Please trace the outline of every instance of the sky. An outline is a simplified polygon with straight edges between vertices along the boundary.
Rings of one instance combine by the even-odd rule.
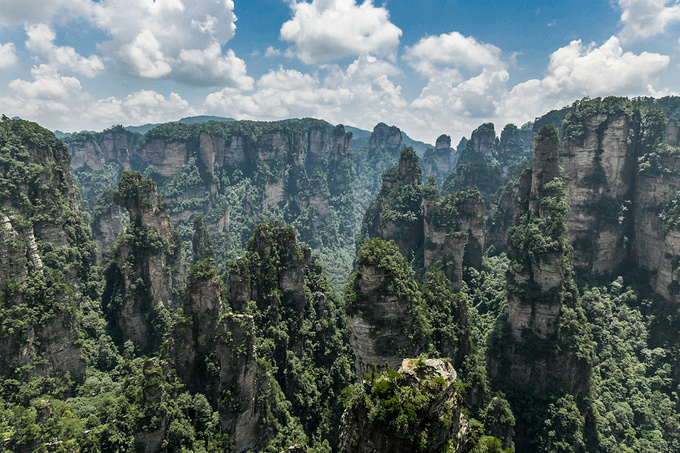
[[[433,144],[440,134],[449,134],[455,142],[484,122],[493,122],[499,132],[506,123],[521,124],[587,96],[662,96],[680,93],[680,3],[676,0],[573,0],[569,1],[429,0],[0,0],[0,113],[35,121],[49,129],[68,132],[172,121],[197,114],[259,120],[313,117],[370,130],[379,122],[397,126],[413,138]]]

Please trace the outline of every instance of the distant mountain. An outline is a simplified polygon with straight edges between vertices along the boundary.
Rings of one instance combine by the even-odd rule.
[[[402,131],[402,135],[403,143],[404,147],[413,147],[419,157],[423,157],[424,152],[429,148],[434,148],[434,146],[423,142],[412,139]]]
[[[372,132],[365,130],[350,126],[345,125],[345,130],[348,132],[352,132],[353,136],[352,143],[352,148],[357,149],[367,142],[370,138]]]
[[[175,123],[192,124],[201,124],[210,121],[232,122],[237,120],[232,118],[204,115],[200,115],[198,116],[186,117],[179,120]],[[137,126],[126,126],[125,129],[131,132],[142,134],[142,135],[159,125],[165,123],[148,123],[143,125]]]
[[[353,133],[352,148],[357,149],[366,143],[370,138],[372,132],[354,127],[345,125],[345,131]],[[433,145],[411,139],[409,136],[402,131],[403,147],[411,146],[416,152],[418,156],[422,157],[426,149],[435,147]]]

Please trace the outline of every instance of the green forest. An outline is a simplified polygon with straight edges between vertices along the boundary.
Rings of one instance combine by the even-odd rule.
[[[0,363],[0,452],[472,452],[680,452],[680,144],[674,131],[680,124],[680,98],[585,98],[524,125],[506,125],[498,137],[493,123],[483,124],[454,148],[446,135],[425,151],[407,145],[399,128],[379,123],[365,142],[353,149],[351,132],[316,118],[274,122],[246,121],[162,124],[142,135],[119,126],[95,133],[78,133],[60,140],[38,124],[3,116],[0,125]]]

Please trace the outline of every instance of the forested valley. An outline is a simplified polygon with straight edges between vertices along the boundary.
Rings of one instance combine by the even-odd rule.
[[[680,452],[680,98],[609,98],[584,99],[523,125],[507,124],[498,134],[493,123],[483,124],[455,144],[444,134],[431,146],[411,140],[397,127],[379,123],[371,133],[310,118],[274,122],[222,121],[163,123],[142,134],[120,126],[58,138],[38,124],[2,116],[0,140],[0,451],[89,452],[215,452]]]

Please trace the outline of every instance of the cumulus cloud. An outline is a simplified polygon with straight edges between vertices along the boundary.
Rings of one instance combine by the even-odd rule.
[[[637,54],[630,52],[623,52],[618,38],[612,37],[599,47],[594,45],[584,46],[580,40],[573,41],[568,45],[557,50],[551,55],[547,75],[542,79],[532,79],[516,85],[499,105],[498,110],[499,117],[509,118],[519,122],[529,120],[552,109],[559,108],[585,96],[595,97],[613,95],[626,96],[653,95],[657,94],[653,86],[654,81],[668,68],[670,57],[660,54],[644,52]]]
[[[549,74],[541,83],[547,94],[560,93],[564,95],[586,95],[596,96],[609,94],[624,95],[637,95],[646,93],[649,85],[665,70],[671,59],[667,56],[655,53],[643,52],[638,55],[628,52],[623,52],[618,37],[612,37],[600,47],[584,46],[580,40],[573,41],[568,45],[555,51],[551,56],[548,68]]]
[[[153,90],[142,90],[123,97],[112,97],[96,100],[87,105],[88,109],[96,115],[99,122],[105,125],[124,123],[129,124],[141,124],[176,120],[181,117],[195,115],[197,111],[190,107],[189,103],[178,94],[173,92],[167,97]]]
[[[60,75],[56,69],[47,65],[41,65],[32,68],[31,73],[33,77],[32,81],[16,79],[9,83],[9,87],[14,94],[0,98],[0,104],[5,112],[10,116],[18,115],[47,125],[56,118],[65,118],[72,113],[73,106],[78,104],[82,98],[81,87],[79,80],[73,77],[67,77]]]
[[[372,128],[377,122],[382,121],[397,123],[399,118],[405,121],[413,120],[408,111],[408,104],[401,94],[401,88],[390,80],[389,75],[401,72],[394,65],[369,55],[363,55],[345,68],[334,65],[325,66],[326,77],[322,78],[315,74],[306,74],[296,70],[280,68],[264,75],[257,82],[255,92],[248,94],[229,88],[210,94],[203,105],[209,111],[241,118],[266,119],[281,119],[293,117],[313,116],[323,118],[333,122],[356,125]]]
[[[443,68],[452,67],[460,67],[472,70],[476,69],[502,67],[503,65],[500,59],[501,51],[498,47],[488,44],[481,43],[472,37],[466,37],[457,32],[435,36],[425,37],[413,46],[407,48],[403,58],[415,69],[424,75],[431,76],[441,72]]]
[[[264,56],[267,58],[269,58],[281,56],[282,52],[272,46],[268,46],[266,50]]]
[[[527,80],[514,86],[507,85],[511,75],[501,66],[487,66],[477,75],[464,79],[435,71],[418,98],[411,102],[410,108],[422,122],[420,133],[429,134],[433,137],[442,132],[452,133],[452,135],[467,135],[482,122],[493,121],[500,127],[510,122],[521,124],[556,108],[560,108],[586,96],[592,97],[613,95],[630,96],[659,94],[653,87],[655,81],[668,67],[670,60],[668,56],[646,52],[638,54],[623,51],[618,38],[612,37],[601,45],[584,45],[580,40],[574,41],[552,53],[544,78]]]
[[[15,47],[13,43],[8,43],[6,44],[0,44],[0,69],[4,68],[8,68],[13,66],[17,64],[17,59],[15,51]]]
[[[93,7],[93,19],[100,28],[108,33],[113,38],[99,46],[105,55],[114,60],[122,70],[142,78],[172,78],[188,83],[207,86],[225,85],[242,89],[252,89],[253,80],[246,73],[246,64],[230,50],[223,52],[222,48],[235,34],[234,4],[232,0],[209,0],[197,2],[182,0],[104,0]]]
[[[393,58],[396,54],[402,31],[389,21],[389,13],[386,8],[374,6],[372,0],[364,0],[360,6],[354,0],[313,0],[311,4],[305,1],[289,0],[294,17],[283,24],[280,33],[282,39],[294,43],[291,52],[304,62],[308,64],[331,61],[340,58],[368,53]]]
[[[425,110],[430,114],[435,114],[439,111],[444,111],[448,114],[474,118],[484,118],[495,115],[497,103],[504,96],[509,75],[505,68],[495,71],[484,68],[480,74],[456,84],[453,84],[443,78],[432,78],[417,100],[412,103],[413,108]]]
[[[73,47],[65,46],[55,46],[56,33],[46,24],[34,24],[24,27],[28,38],[26,42],[26,48],[31,52],[42,55],[48,59],[51,67],[58,69],[64,69],[83,74],[88,77],[93,77],[103,71],[104,67],[103,63],[100,58],[95,55],[86,58],[78,54]]]
[[[666,28],[670,25],[676,22],[680,22],[680,6],[677,1],[661,0],[619,0],[618,3],[622,10],[621,21],[624,26],[620,34],[622,40],[625,42],[648,38],[665,32]]]
[[[33,99],[66,101],[80,91],[81,85],[77,78],[61,76],[55,68],[48,65],[43,64],[31,69],[31,73],[34,78],[33,82],[17,79],[10,82],[9,87],[17,93],[21,97],[25,99]]]
[[[20,1],[14,0],[0,0],[0,25],[5,26],[22,25],[28,22],[41,22],[50,21],[57,16],[72,17],[84,17],[88,16],[92,8],[93,2],[90,0],[24,0]]]

